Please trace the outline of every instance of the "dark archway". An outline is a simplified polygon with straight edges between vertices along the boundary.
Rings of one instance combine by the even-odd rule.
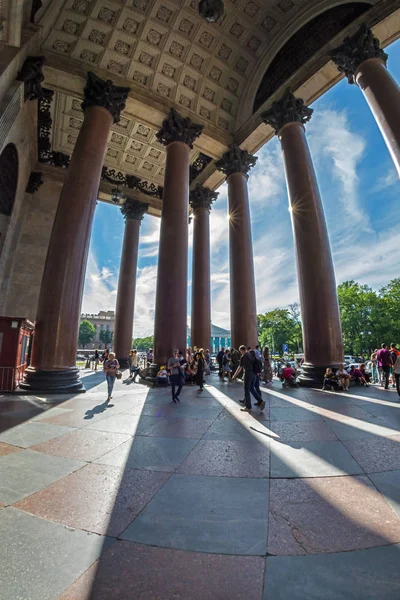
[[[272,61],[264,75],[256,94],[253,109],[253,113],[286,81],[307,61],[341,31],[364,13],[371,8],[371,4],[366,2],[352,2],[339,5],[324,12],[311,20],[293,35],[280,50]]]
[[[11,215],[15,199],[18,181],[18,154],[16,148],[13,144],[8,144],[4,149],[0,156],[0,215],[10,216]]]

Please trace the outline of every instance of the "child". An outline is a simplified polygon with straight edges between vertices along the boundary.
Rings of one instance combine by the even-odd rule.
[[[337,370],[336,375],[339,381],[339,385],[342,387],[343,391],[348,391],[351,377],[345,369],[344,364],[340,364],[339,367],[338,372]]]
[[[322,390],[329,389],[335,391],[335,388],[338,384],[336,377],[331,368],[327,368],[324,377],[324,381],[323,385]]]
[[[294,368],[290,365],[291,364],[287,362],[285,367],[282,371],[281,379],[284,384],[288,384],[291,386],[296,386],[296,372]]]

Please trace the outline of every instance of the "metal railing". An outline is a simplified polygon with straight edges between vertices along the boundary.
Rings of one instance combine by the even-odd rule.
[[[11,393],[15,391],[22,379],[24,374],[25,369],[28,365],[25,363],[15,367],[0,367],[0,392],[7,392]]]

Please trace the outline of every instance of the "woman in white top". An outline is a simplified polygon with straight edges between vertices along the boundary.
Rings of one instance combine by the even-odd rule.
[[[398,355],[395,363],[393,367],[393,373],[395,377],[396,383],[396,387],[399,398],[400,396],[400,355]]]
[[[340,364],[338,369],[336,373],[337,378],[338,376],[339,383],[343,390],[344,391],[348,391],[351,377],[345,369],[344,364]]]

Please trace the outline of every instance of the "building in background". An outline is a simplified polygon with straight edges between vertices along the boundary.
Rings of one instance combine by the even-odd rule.
[[[87,320],[96,328],[96,338],[89,344],[87,344],[87,348],[92,349],[99,348],[97,349],[102,349],[106,347],[110,348],[113,343],[115,320],[115,312],[110,310],[108,311],[101,311],[97,314],[82,313],[80,317],[80,322]],[[106,343],[101,339],[103,336],[102,332],[106,332],[108,331],[110,335],[106,337]],[[107,342],[107,337],[111,340]]]
[[[211,335],[209,349],[211,353],[217,353],[222,348],[231,348],[231,333],[230,331],[217,326],[211,323]],[[189,325],[187,328],[187,347],[191,347],[191,331]]]

